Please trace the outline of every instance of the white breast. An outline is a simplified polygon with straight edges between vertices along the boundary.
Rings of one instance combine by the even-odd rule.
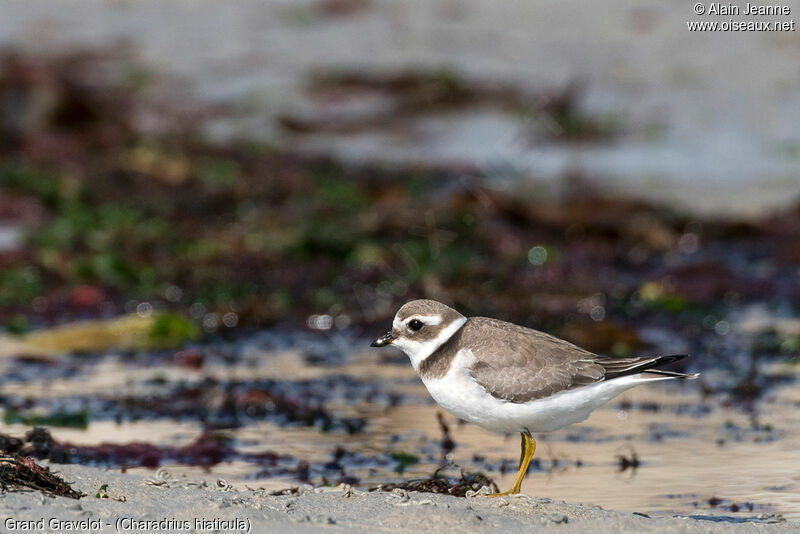
[[[423,379],[424,384],[435,401],[446,410],[459,418],[476,424],[491,431],[502,433],[511,433],[526,429],[531,432],[548,432],[587,419],[591,412],[621,393],[641,383],[671,377],[645,378],[640,374],[623,377],[557,393],[553,396],[524,403],[513,403],[495,398],[485,391],[469,374],[469,364],[473,357],[470,351],[461,349],[455,357],[446,375],[438,379]]]

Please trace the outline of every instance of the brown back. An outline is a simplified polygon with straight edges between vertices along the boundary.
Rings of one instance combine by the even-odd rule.
[[[597,356],[565,341],[541,332],[491,318],[476,317],[469,318],[463,327],[438,349],[420,364],[419,373],[425,378],[440,378],[446,373],[460,348],[468,348],[476,358],[470,369],[471,376],[491,395],[499,399],[520,403],[549,396],[557,392],[593,383],[603,379],[605,375],[604,367],[597,362]]]

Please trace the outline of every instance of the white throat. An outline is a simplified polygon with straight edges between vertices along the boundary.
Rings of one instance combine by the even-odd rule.
[[[394,340],[393,345],[401,349],[409,358],[413,367],[417,372],[421,362],[429,356],[461,328],[468,319],[465,317],[459,317],[446,327],[433,339],[422,341],[411,340],[401,337]]]

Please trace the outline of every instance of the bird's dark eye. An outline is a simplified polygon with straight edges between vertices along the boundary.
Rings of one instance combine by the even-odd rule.
[[[418,331],[423,327],[423,323],[419,320],[415,319],[411,321],[410,321],[408,325],[411,330],[414,331]]]

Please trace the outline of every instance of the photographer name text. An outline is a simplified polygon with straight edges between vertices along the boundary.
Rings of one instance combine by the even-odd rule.
[[[739,16],[743,15],[748,16],[785,16],[791,14],[791,8],[787,5],[760,5],[754,4],[747,2],[743,8],[736,4],[730,3],[708,3],[700,13],[700,9],[696,9],[697,14],[731,16]],[[698,7],[703,4],[697,4]]]

